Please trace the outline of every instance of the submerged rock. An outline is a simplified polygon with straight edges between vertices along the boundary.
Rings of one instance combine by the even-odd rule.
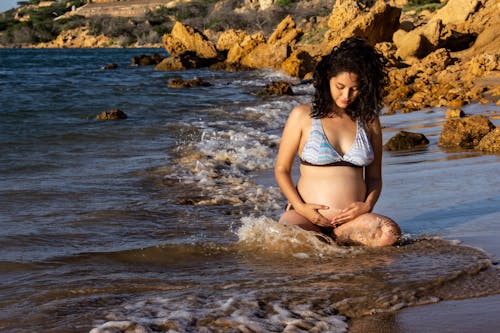
[[[169,81],[168,86],[170,88],[187,88],[203,86],[206,87],[211,86],[211,84],[202,80],[201,78],[196,78],[189,80],[185,80],[181,78],[174,78]]]
[[[118,68],[118,65],[115,63],[109,63],[111,64],[107,64],[101,68],[104,70],[113,70]]]
[[[108,111],[104,111],[100,113],[100,114],[96,116],[96,120],[114,120],[127,119],[127,115],[122,111],[118,109],[113,109],[115,110]]]
[[[134,56],[131,61],[131,66],[146,66],[155,65],[159,64],[166,57],[157,53],[155,53],[151,55],[143,55],[145,54]]]
[[[404,150],[411,149],[429,144],[429,140],[423,134],[404,131],[401,131],[394,136],[395,137],[390,138],[388,142],[384,146],[384,150],[391,151]]]
[[[294,95],[291,84],[287,82],[281,81],[277,81],[279,82],[272,82],[269,84],[263,89],[258,91],[256,95]]]

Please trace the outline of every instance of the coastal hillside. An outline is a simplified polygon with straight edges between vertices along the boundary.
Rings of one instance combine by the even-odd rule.
[[[336,0],[189,0],[66,0],[50,1],[30,0],[20,2],[18,8],[0,14],[0,47],[133,47],[154,46],[161,47],[163,34],[170,32],[176,22],[179,21],[203,31],[207,31],[213,35],[229,29],[237,29],[252,33],[261,31],[268,36],[280,21],[288,15],[292,16],[304,30],[308,31],[308,38],[312,40],[321,38],[324,31],[322,24],[327,21]],[[425,15],[444,5],[440,0],[391,0],[390,3],[402,8],[406,12]],[[361,6],[371,6],[374,0],[360,0],[356,2]]]

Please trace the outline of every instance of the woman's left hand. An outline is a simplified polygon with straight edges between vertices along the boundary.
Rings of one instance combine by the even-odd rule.
[[[366,213],[369,213],[371,209],[369,204],[364,202],[353,202],[345,208],[340,211],[337,215],[333,217],[331,222],[334,227],[336,227],[350,221],[359,216]]]

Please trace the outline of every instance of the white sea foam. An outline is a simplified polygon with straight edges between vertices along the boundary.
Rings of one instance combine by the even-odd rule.
[[[123,332],[148,332],[153,329],[168,332],[224,332],[237,330],[243,332],[322,332],[339,333],[347,331],[346,317],[338,315],[333,315],[327,310],[322,313],[311,310],[311,306],[305,299],[304,303],[287,305],[285,302],[279,301],[264,302],[253,292],[236,295],[229,295],[224,298],[214,299],[203,297],[182,297],[178,298],[158,297],[132,303],[123,304],[122,307],[113,312],[112,317],[116,319],[99,324],[89,332],[94,333]]]
[[[339,246],[330,238],[322,234],[308,231],[296,226],[279,223],[272,219],[264,216],[259,217],[246,217],[241,219],[242,224],[236,232],[240,245],[252,249],[264,251],[279,255],[292,256],[301,259],[307,259],[311,257],[329,257],[343,255],[357,251],[361,251],[361,248]]]

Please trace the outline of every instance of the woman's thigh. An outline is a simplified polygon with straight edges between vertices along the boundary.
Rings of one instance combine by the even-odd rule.
[[[398,241],[401,235],[401,231],[398,225],[391,219],[382,215],[372,213],[368,213],[360,216],[351,221],[344,224],[334,229],[334,232],[337,242],[341,244],[356,244],[370,246],[385,246],[392,245]]]
[[[292,209],[293,210],[288,210],[283,213],[280,218],[279,222],[282,223],[290,224],[299,226],[304,229],[309,231],[313,231],[320,232],[322,231],[320,227],[312,223],[307,219]]]

